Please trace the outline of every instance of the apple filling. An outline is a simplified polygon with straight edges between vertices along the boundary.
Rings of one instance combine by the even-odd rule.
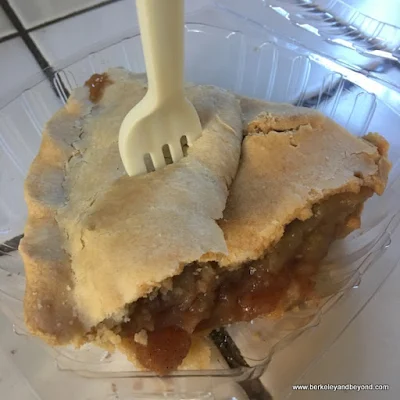
[[[216,262],[201,263],[197,262],[186,265],[182,273],[164,282],[160,289],[130,305],[129,320],[117,328],[117,333],[132,346],[138,360],[144,367],[162,374],[170,372],[178,367],[189,351],[191,343],[191,334],[240,321],[249,321],[257,317],[285,310],[290,306],[311,297],[315,284],[314,277],[320,262],[326,255],[330,245],[336,238],[345,236],[351,231],[358,227],[360,214],[364,201],[373,194],[370,188],[363,188],[359,193],[342,193],[331,196],[313,207],[313,216],[304,221],[296,220],[287,225],[283,236],[279,242],[267,251],[261,259],[250,261],[236,269],[221,268]],[[143,342],[134,340],[135,335],[144,331],[147,339]]]

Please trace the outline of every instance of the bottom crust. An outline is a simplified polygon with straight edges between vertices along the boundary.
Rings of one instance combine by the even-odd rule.
[[[201,263],[197,262],[185,266],[183,273],[164,282],[163,286],[146,298],[142,298],[130,305],[127,321],[120,325],[113,326],[112,320],[104,323],[113,332],[113,343],[132,360],[136,360],[145,368],[161,374],[166,374],[176,369],[188,355],[193,352],[193,345],[197,348],[202,348],[197,340],[198,333],[239,321],[248,321],[263,315],[280,314],[297,303],[312,297],[315,282],[314,277],[322,260],[327,254],[330,245],[335,239],[345,236],[359,226],[363,202],[373,194],[373,189],[362,187],[359,193],[342,193],[334,195],[313,206],[313,216],[304,221],[296,220],[287,225],[282,239],[260,259],[242,265],[234,270],[221,269],[216,262]],[[106,335],[102,335],[104,341],[108,340]]]

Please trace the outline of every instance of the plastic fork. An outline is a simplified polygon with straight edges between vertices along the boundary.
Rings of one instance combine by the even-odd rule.
[[[189,146],[201,135],[201,124],[195,108],[186,98],[184,92],[184,52],[183,47],[184,23],[183,0],[137,0],[136,3],[148,81],[148,91],[142,100],[127,114],[122,123],[119,134],[119,149],[122,161],[128,175],[133,176],[145,173],[165,166],[167,162],[175,162],[183,157],[182,138],[186,136],[186,141]]]

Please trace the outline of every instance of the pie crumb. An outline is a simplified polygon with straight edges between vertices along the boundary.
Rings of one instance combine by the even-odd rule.
[[[144,346],[147,346],[148,340],[148,336],[146,331],[142,329],[141,331],[135,334],[134,339],[135,342]]]
[[[161,294],[165,295],[170,291],[173,289],[173,283],[171,278],[167,278],[161,283],[161,287],[160,290]]]
[[[311,216],[312,218],[313,213],[311,209],[312,208],[306,208],[302,210],[301,210],[299,214],[298,219],[303,221],[309,219]]]

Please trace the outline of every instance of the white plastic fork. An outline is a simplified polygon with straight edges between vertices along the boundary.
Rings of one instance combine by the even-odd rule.
[[[184,135],[189,146],[201,135],[201,124],[195,108],[186,98],[184,92],[184,48],[183,44],[184,24],[183,0],[136,0],[136,4],[140,28],[148,82],[148,91],[142,100],[127,114],[122,123],[119,134],[119,149],[122,161],[128,175],[133,176],[148,172],[145,161],[146,155],[150,156],[154,169],[158,169],[166,165],[163,148],[167,144],[173,162],[177,161],[183,157],[181,140]]]

